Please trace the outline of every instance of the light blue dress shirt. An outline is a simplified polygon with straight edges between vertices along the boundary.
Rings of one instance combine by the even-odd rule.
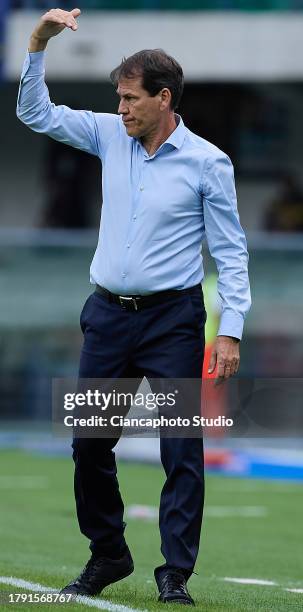
[[[122,295],[140,294],[144,295],[169,289],[184,289],[200,283],[204,275],[201,251],[202,240],[206,236],[209,249],[216,262],[218,273],[218,291],[222,301],[222,313],[218,334],[241,338],[244,318],[250,306],[250,294],[247,268],[248,258],[245,236],[239,221],[233,171],[230,159],[216,147],[186,128],[181,118],[175,130],[153,155],[149,156],[139,140],[128,136],[119,115],[73,110],[63,105],[57,106],[50,102],[48,90],[44,80],[44,52],[27,53],[22,72],[17,107],[17,117],[32,129],[99,157],[103,167],[103,205],[98,245],[90,268],[90,279],[114,293]]]

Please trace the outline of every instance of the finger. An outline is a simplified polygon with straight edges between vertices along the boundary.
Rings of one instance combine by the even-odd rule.
[[[232,364],[230,370],[230,376],[234,376],[235,372],[235,365]]]
[[[78,24],[76,20],[76,19],[80,14],[81,13],[80,9],[74,9],[68,13],[67,26],[74,30],[77,30],[78,28]]]
[[[215,370],[217,359],[217,354],[215,349],[214,349],[211,354],[210,360],[209,363],[208,372],[209,374],[213,372]]]
[[[65,24],[66,19],[65,17],[66,13],[63,11],[59,9],[52,9],[44,15],[42,16],[42,20],[47,22],[51,22],[59,24]]]
[[[78,28],[78,25],[74,18],[68,13],[66,13],[66,14],[62,16],[61,21],[67,28],[76,29]]]
[[[66,22],[66,26],[72,29],[72,30],[76,30],[78,27],[78,26],[75,20],[68,19]]]
[[[77,17],[81,14],[81,10],[78,8],[75,8],[69,12],[71,13],[73,17]]]
[[[51,10],[44,14],[41,18],[42,21],[48,21],[57,22],[58,18],[58,15],[54,9],[51,9]]]
[[[226,364],[225,367],[224,374],[224,378],[227,379],[231,376],[231,366],[230,364]]]
[[[218,377],[224,377],[225,373],[225,361],[223,360],[219,360],[218,364],[218,368],[217,373]]]
[[[230,365],[230,376],[233,376],[235,374],[236,370],[236,359],[233,359]]]

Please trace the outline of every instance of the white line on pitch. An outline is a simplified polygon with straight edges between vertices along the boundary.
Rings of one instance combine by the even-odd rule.
[[[89,597],[83,596],[78,596],[76,600],[73,600],[73,603],[82,604],[91,607],[99,609],[106,610],[110,612],[148,612],[145,610],[140,610],[128,607],[121,604],[115,604],[109,601],[101,599],[93,599]],[[57,589],[51,588],[37,583],[33,583],[25,580],[13,577],[0,576],[0,583],[7,584],[35,592],[46,592],[57,593],[60,591]]]
[[[227,582],[229,582],[243,584],[259,585],[268,586],[277,586],[283,588],[284,591],[300,594],[303,594],[303,589],[301,588],[289,588],[283,587],[276,582],[267,580],[248,578],[241,578],[225,577],[221,579]]]
[[[267,580],[248,578],[242,578],[224,577],[222,580],[229,582],[244,584],[260,585],[269,586],[279,586],[277,582]]]

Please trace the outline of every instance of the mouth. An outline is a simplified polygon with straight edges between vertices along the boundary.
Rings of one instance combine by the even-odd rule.
[[[127,126],[135,121],[133,120],[135,119],[130,119],[132,120],[123,120],[123,124],[126,126]]]

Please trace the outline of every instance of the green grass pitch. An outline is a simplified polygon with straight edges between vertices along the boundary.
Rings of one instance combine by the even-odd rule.
[[[264,515],[250,517],[209,513],[205,517],[196,572],[189,581],[190,591],[196,602],[196,611],[207,612],[278,612],[303,609],[303,593],[286,592],[285,588],[303,588],[302,559],[302,513],[303,505],[302,484],[230,478],[207,475],[206,480],[206,508],[261,507],[265,509]],[[73,472],[72,460],[67,458],[52,458],[14,451],[0,451],[0,477],[1,517],[0,576],[12,576],[58,589],[77,574],[89,557],[88,543],[79,532],[75,516],[72,484]],[[126,537],[134,557],[135,571],[130,577],[104,590],[99,597],[114,603],[142,610],[163,610],[164,605],[156,603],[157,594],[153,577],[153,568],[163,561],[160,552],[160,543],[157,523],[133,519],[127,519]],[[158,506],[160,491],[164,476],[161,467],[119,463],[120,488],[126,505],[139,504]],[[79,612],[93,608],[74,603],[61,606],[34,604],[1,604],[1,610],[17,609],[21,611],[65,609]],[[226,576],[269,580],[276,582],[276,586],[264,586],[229,583],[222,580]],[[19,592],[23,590],[1,584],[0,592]],[[179,605],[169,605],[171,611],[181,610]]]

